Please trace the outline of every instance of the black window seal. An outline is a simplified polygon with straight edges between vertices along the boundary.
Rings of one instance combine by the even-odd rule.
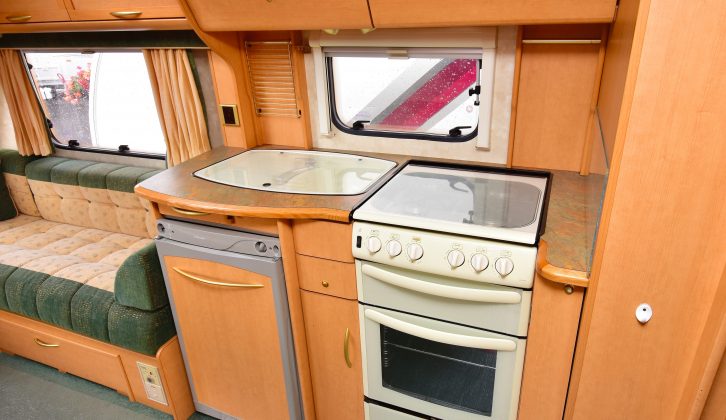
[[[326,68],[328,91],[328,95],[331,119],[334,126],[341,131],[345,133],[359,136],[374,137],[381,137],[435,141],[449,143],[460,143],[467,142],[477,137],[478,133],[479,125],[477,120],[477,125],[472,132],[464,136],[460,136],[454,137],[446,135],[440,135],[420,133],[410,133],[367,129],[357,130],[347,126],[341,121],[338,115],[335,99],[334,80],[332,61],[332,57],[326,57]]]
[[[53,147],[58,149],[91,153],[122,156],[166,161],[166,154],[138,152],[131,150],[123,152],[113,149],[94,147],[70,146],[61,142],[55,135],[51,127],[52,122],[45,113],[44,107],[39,103],[42,99],[39,94],[38,88],[35,84],[30,69],[30,64],[27,60],[26,55],[27,52],[45,52],[46,51],[29,50],[21,50],[22,59],[25,65],[26,75],[34,89],[35,97],[38,102],[38,106],[45,120],[46,131]],[[67,52],[82,52],[87,50],[70,48],[61,50]],[[104,49],[99,52],[113,52],[113,50]],[[130,52],[125,49],[120,51]],[[135,49],[131,51],[142,51]]]

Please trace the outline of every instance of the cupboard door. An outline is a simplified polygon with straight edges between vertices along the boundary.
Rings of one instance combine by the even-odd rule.
[[[262,30],[297,30],[320,29],[359,29],[372,27],[368,6],[366,0],[187,0],[195,18],[202,29],[206,31],[239,31]]]
[[[13,23],[54,22],[52,21],[68,21],[69,17],[63,2],[63,0],[2,0],[0,3],[0,24]]]
[[[363,419],[363,388],[361,350],[358,316],[358,301],[338,298],[301,290],[303,311],[311,372],[316,414],[318,420],[330,420],[345,419],[352,420]],[[348,356],[346,361],[346,348]]]
[[[369,0],[372,19],[376,28],[427,27],[508,24],[580,23],[609,22],[614,18],[616,0],[542,0],[538,1],[518,0],[463,0],[448,2],[437,0],[420,0],[414,3],[406,0]]]
[[[69,5],[68,10],[71,20],[77,21],[94,20],[144,19],[169,18],[183,18],[184,15],[176,0],[148,0],[144,1],[138,0],[68,0]]]
[[[196,402],[239,418],[260,419],[288,419],[288,407],[274,302],[271,278],[256,273],[218,263],[166,255],[164,259],[174,305],[178,331],[184,351],[190,382],[195,395]],[[232,284],[263,285],[255,288],[229,287],[203,283],[199,279]]]

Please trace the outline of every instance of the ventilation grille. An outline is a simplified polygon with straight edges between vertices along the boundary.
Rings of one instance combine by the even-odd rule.
[[[300,113],[296,97],[290,42],[246,42],[245,46],[247,57],[249,74],[256,114],[260,116],[274,116],[299,117]]]

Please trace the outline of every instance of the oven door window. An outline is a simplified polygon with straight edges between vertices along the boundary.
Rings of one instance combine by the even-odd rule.
[[[497,356],[497,351],[471,348],[444,344],[416,337],[381,325],[380,330],[382,362],[382,380],[384,387],[422,400],[460,410],[491,417],[493,403]]]

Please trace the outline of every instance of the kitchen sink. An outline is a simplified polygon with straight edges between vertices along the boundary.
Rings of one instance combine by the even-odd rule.
[[[315,151],[257,149],[244,152],[195,172],[194,175],[203,179],[236,187],[283,193],[320,195],[355,195],[363,193],[385,174],[396,166],[395,162],[374,158],[342,153]]]

